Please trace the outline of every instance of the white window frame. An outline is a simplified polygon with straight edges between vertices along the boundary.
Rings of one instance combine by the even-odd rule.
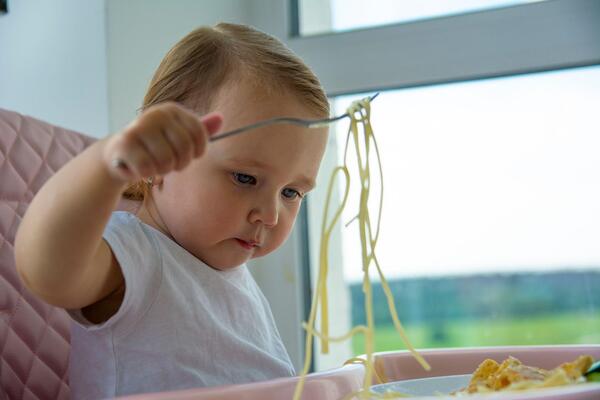
[[[294,14],[289,1],[273,0],[259,0],[260,9],[253,7],[251,20],[259,27],[283,40],[313,68],[330,96],[377,90],[394,89],[529,73],[598,64],[600,58],[600,0],[550,0],[458,15],[345,32],[304,37],[293,36],[295,27],[290,18]]]
[[[297,0],[255,0],[249,8],[249,21],[258,28],[279,38],[306,61],[317,74],[329,96],[390,89],[397,89],[539,72],[600,64],[600,0],[551,0],[431,19],[352,31],[303,37],[298,36],[297,11]],[[307,231],[318,232],[320,227],[307,227],[306,219],[297,225],[292,241],[288,244],[296,273],[295,292],[278,302],[274,315],[282,327],[282,317],[288,333],[282,335],[294,362],[299,368],[303,355],[303,334],[300,325],[307,312],[306,275],[306,264],[309,257]],[[271,270],[277,265],[261,265],[260,269]],[[274,263],[267,259],[257,263],[266,264]],[[297,319],[290,327],[290,315]],[[335,365],[336,361],[330,365],[319,365],[318,369]],[[263,287],[268,297],[272,289]]]

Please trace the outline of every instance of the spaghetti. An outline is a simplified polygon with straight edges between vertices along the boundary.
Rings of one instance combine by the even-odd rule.
[[[467,387],[455,394],[465,394],[486,393],[498,391],[525,390],[561,386],[585,382],[584,375],[593,363],[593,358],[588,355],[583,355],[572,361],[564,363],[551,370],[547,370],[522,364],[519,360],[510,356],[501,363],[491,359],[487,359],[481,363],[474,373]]]
[[[357,333],[365,334],[365,350],[366,358],[359,362],[365,364],[366,370],[362,390],[352,393],[350,397],[366,398],[375,395],[369,393],[369,388],[374,377],[380,379],[375,369],[373,360],[374,346],[374,320],[372,308],[372,290],[369,269],[374,265],[380,278],[382,287],[387,300],[389,311],[396,329],[406,346],[417,360],[426,370],[431,369],[429,365],[412,346],[397,315],[392,293],[381,269],[375,253],[375,248],[378,241],[383,197],[383,176],[379,152],[370,121],[370,100],[366,98],[352,103],[347,111],[351,121],[346,140],[344,155],[344,165],[336,167],[330,177],[322,222],[319,262],[319,271],[310,311],[308,322],[302,325],[306,329],[305,355],[304,366],[294,394],[294,400],[300,399],[312,358],[312,343],[315,336],[321,340],[322,353],[327,353],[329,349],[329,342],[339,342],[347,340]],[[329,336],[328,308],[328,298],[326,284],[329,266],[328,257],[330,237],[334,227],[339,219],[348,199],[350,183],[350,175],[348,165],[348,152],[351,141],[354,146],[357,160],[360,183],[360,198],[358,214],[352,221],[358,221],[361,246],[363,278],[363,290],[365,298],[366,325],[358,325],[342,336],[336,337]],[[371,225],[372,220],[368,207],[371,185],[371,145],[374,149],[379,174],[381,181],[379,196],[379,210],[376,217],[377,223],[375,231]],[[335,182],[338,175],[342,175],[345,179],[343,200],[335,211],[330,222],[328,222],[330,203]],[[314,327],[319,304],[321,317],[320,332]],[[351,362],[358,361],[354,358]]]

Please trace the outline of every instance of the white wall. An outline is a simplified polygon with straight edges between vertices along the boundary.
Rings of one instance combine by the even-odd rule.
[[[107,0],[108,65],[110,124],[111,131],[118,130],[135,117],[136,111],[141,105],[148,84],[156,68],[167,51],[180,39],[192,30],[203,25],[212,25],[222,21],[238,23],[247,23],[247,8],[250,3],[243,0],[181,0],[175,1],[153,0]]]
[[[53,1],[31,0],[13,0],[9,2],[9,14],[0,15],[0,107],[30,115],[52,123],[98,137],[103,136],[108,130],[108,116],[105,27],[105,0],[57,0]]]

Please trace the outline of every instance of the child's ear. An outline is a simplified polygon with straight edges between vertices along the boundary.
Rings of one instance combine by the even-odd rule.
[[[153,176],[152,185],[153,186],[158,186],[162,185],[163,181],[163,176],[158,174]]]

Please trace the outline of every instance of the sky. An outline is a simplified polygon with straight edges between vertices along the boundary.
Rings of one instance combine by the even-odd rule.
[[[512,271],[544,271],[566,267],[598,268],[600,261],[600,130],[598,122],[600,99],[600,66],[568,70],[421,88],[384,92],[372,103],[372,122],[382,157],[385,195],[380,238],[376,251],[386,277],[424,276]],[[342,233],[345,277],[351,281],[362,279],[357,224],[353,223]],[[354,184],[342,219],[349,222],[358,210],[358,192]],[[362,95],[338,97],[333,104],[337,114]],[[337,127],[338,141],[344,142],[348,124],[339,123]],[[374,172],[372,192],[378,192],[378,176]],[[371,219],[376,220],[377,207],[370,206]],[[358,182],[356,172],[352,181]]]

